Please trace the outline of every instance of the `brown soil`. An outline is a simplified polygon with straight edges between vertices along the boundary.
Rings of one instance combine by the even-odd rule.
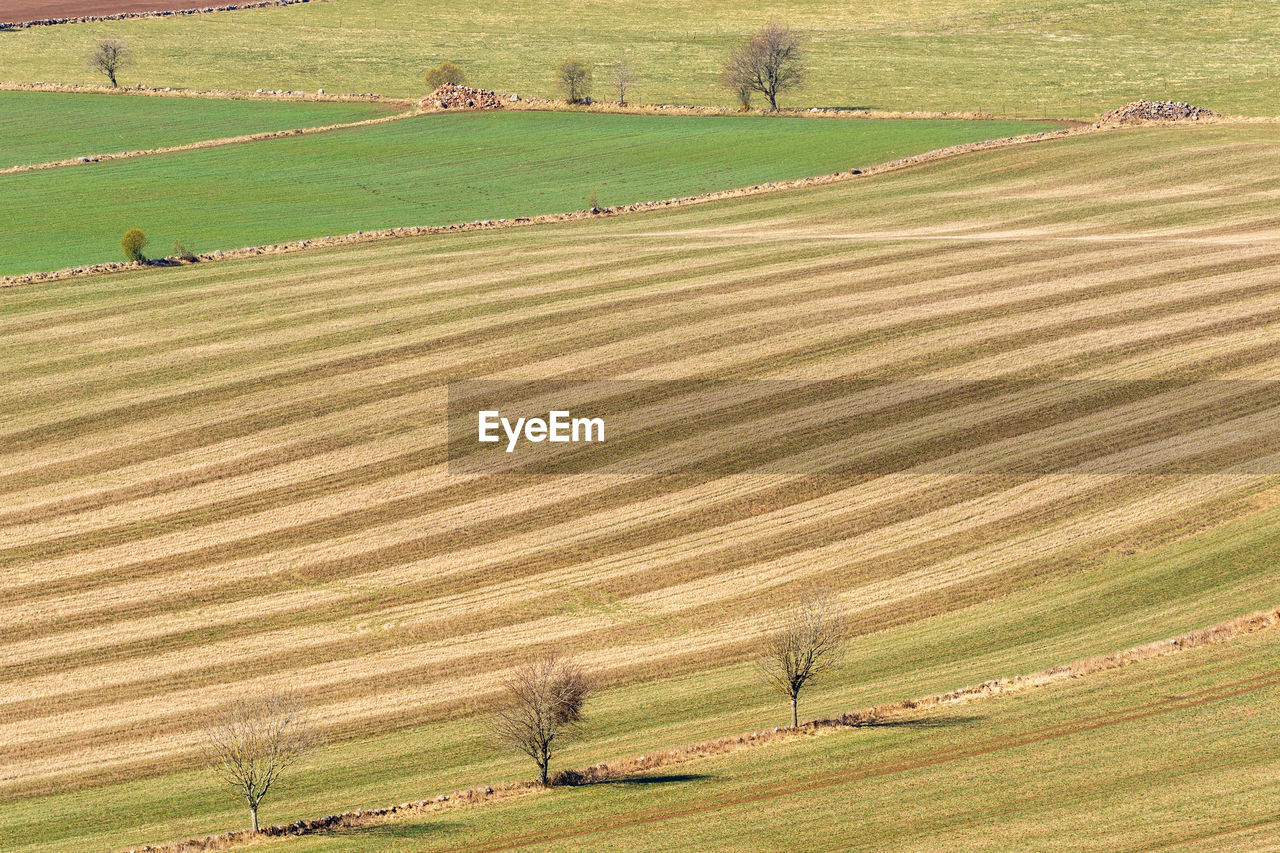
[[[9,0],[0,12],[0,25],[28,22],[73,22],[80,19],[93,17],[218,9],[227,5],[254,6],[254,0],[220,0],[203,4],[194,0]]]

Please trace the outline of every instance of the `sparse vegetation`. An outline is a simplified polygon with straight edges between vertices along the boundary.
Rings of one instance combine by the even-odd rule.
[[[466,75],[460,67],[453,63],[446,60],[428,71],[425,77],[425,82],[428,89],[434,90],[444,84],[466,85],[468,81]]]
[[[591,80],[591,71],[590,66],[575,58],[570,58],[562,61],[556,68],[556,81],[566,100],[572,104],[580,103],[589,95]]]
[[[544,786],[550,785],[549,766],[552,757],[570,733],[583,719],[584,708],[591,691],[588,678],[579,666],[572,661],[552,655],[515,668],[504,682],[504,695],[492,713],[491,724],[494,732],[501,743],[530,757],[537,765],[540,783]]]
[[[127,260],[136,263],[140,263],[146,260],[143,252],[149,240],[141,229],[132,228],[125,232],[120,244]]]
[[[113,38],[106,38],[98,41],[95,46],[87,61],[87,67],[99,74],[106,77],[113,88],[118,88],[117,74],[130,63],[131,55],[126,41]]]
[[[1139,96],[1186,100],[1227,114],[1275,115],[1276,83],[1265,63],[1280,41],[1272,4],[1219,0],[1178,3],[1120,0],[1103,4],[1069,0],[1029,8],[1017,0],[985,0],[978,15],[971,0],[894,4],[865,0],[806,2],[787,0],[766,10],[804,35],[814,68],[804,91],[782,102],[797,106],[869,105],[886,110],[980,110],[1002,115],[1090,118]],[[643,99],[650,103],[724,104],[728,94],[709,83],[714,72],[766,8],[743,0],[714,4],[673,3],[579,4],[563,14],[548,14],[545,0],[517,0],[502,7],[503,30],[518,37],[496,38],[490,14],[459,14],[456,5],[395,0],[343,0],[220,18],[184,16],[103,25],[101,30],[129,38],[138,53],[131,74],[167,85],[251,91],[269,81],[282,88],[421,96],[424,57],[462,59],[469,76],[496,90],[548,96],[556,94],[547,60],[572,55],[603,64],[625,54],[644,75]],[[4,79],[61,81],[84,62],[86,43],[57,28],[37,28],[5,40]],[[374,40],[376,61],[353,61],[353,40],[365,35]]]
[[[191,263],[197,261],[197,256],[191,251],[179,240],[175,240],[172,247],[173,256],[179,260],[184,262]]]
[[[727,59],[721,77],[722,84],[735,94],[740,106],[749,106],[749,94],[757,91],[769,101],[770,110],[778,110],[778,94],[801,87],[806,73],[800,37],[785,26],[772,21],[737,48]]]

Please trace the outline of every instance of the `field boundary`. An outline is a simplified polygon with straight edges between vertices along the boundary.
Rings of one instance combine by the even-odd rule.
[[[0,91],[60,94],[94,94],[128,96],[186,98],[213,100],[244,100],[278,102],[295,102],[382,103],[410,108],[418,102],[417,98],[384,96],[376,93],[328,93],[321,90],[310,92],[297,90],[261,89],[252,92],[228,89],[193,89],[174,87],[156,87],[139,84],[131,86],[111,87],[103,85],[51,82],[0,81]]]
[[[791,180],[772,182],[690,196],[593,209],[431,226],[408,226],[305,239],[283,243],[214,251],[197,255],[196,262],[220,261],[414,237],[493,230],[610,217],[838,183],[889,173],[967,154],[1065,138],[1106,130],[1094,125],[1083,125],[1056,130],[950,146],[868,167]],[[127,262],[108,262],[44,272],[34,272],[0,277],[0,288],[4,288],[157,267],[168,268],[184,264],[178,258],[169,257],[142,264]]]
[[[121,152],[116,154],[94,154],[35,164],[24,164],[0,169],[0,175],[12,174],[151,156],[288,137],[305,135],[386,123],[416,116],[413,111],[329,125],[261,132],[231,137],[199,141],[180,145]]]
[[[260,8],[292,6],[312,2],[312,0],[248,0],[248,2],[211,7],[211,6],[164,10],[113,13],[105,15],[74,16],[62,18],[51,18],[20,21],[0,22],[0,31],[24,29],[37,27],[143,18],[182,16]]]
[[[802,723],[798,728],[775,727],[592,765],[555,774],[557,784],[573,786],[616,780],[713,756],[803,737],[877,724],[940,707],[953,707],[1069,681],[1204,646],[1217,644],[1280,627],[1280,605],[1180,635],[1107,654],[1097,655],[1019,676],[985,681],[979,684],[920,698],[887,703]],[[263,828],[261,836],[292,836],[378,824],[397,814],[422,814],[532,794],[544,790],[534,780],[483,785],[426,799],[375,809],[353,811]],[[190,853],[234,847],[254,838],[250,830],[235,830],[221,834],[158,845],[129,848],[128,853]],[[814,784],[797,783],[797,790],[806,790]],[[506,849],[502,844],[488,849]],[[530,842],[560,837],[537,838]],[[1085,728],[1101,727],[1102,722]],[[696,807],[695,812],[711,807]]]

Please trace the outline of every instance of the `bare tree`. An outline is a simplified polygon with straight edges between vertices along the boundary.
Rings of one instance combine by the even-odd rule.
[[[730,55],[722,72],[721,81],[724,86],[737,94],[741,104],[741,94],[744,90],[759,92],[766,96],[772,110],[778,110],[777,97],[779,93],[803,85],[805,74],[800,37],[782,24],[772,22],[750,37]]]
[[[492,729],[500,742],[529,756],[538,765],[540,782],[544,787],[549,784],[548,767],[555,747],[583,718],[583,709],[591,691],[589,680],[582,670],[573,662],[551,655],[516,668],[506,680],[504,702],[493,712]]]
[[[117,73],[129,63],[131,57],[127,42],[109,37],[98,41],[86,64],[87,69],[100,73],[108,78],[112,87],[118,87]]]
[[[622,58],[613,71],[612,82],[618,94],[618,100],[620,104],[625,105],[628,92],[632,89],[636,81],[635,71],[627,58]]]
[[[556,73],[557,82],[570,103],[578,103],[589,94],[591,79],[591,68],[579,60],[571,58],[563,61],[557,66]]]
[[[803,687],[813,678],[836,667],[840,662],[846,637],[846,626],[836,607],[834,596],[825,590],[815,589],[806,592],[787,614],[782,629],[765,640],[757,664],[758,671],[765,682],[789,698],[791,710],[792,728],[798,727],[798,697]]]
[[[258,810],[261,803],[286,769],[298,761],[314,744],[302,715],[303,704],[291,695],[274,693],[263,696],[247,696],[237,701],[217,715],[207,732],[209,762],[215,773],[232,787],[246,802],[250,810],[253,833],[259,832]]]

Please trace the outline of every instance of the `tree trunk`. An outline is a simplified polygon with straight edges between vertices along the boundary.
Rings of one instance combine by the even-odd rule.
[[[548,787],[548,762],[545,758],[539,762],[540,782],[543,787]]]
[[[776,112],[778,108],[776,100],[776,93],[772,91],[767,92],[770,104],[771,110]]]
[[[109,72],[109,73],[109,79],[112,87],[117,89],[118,85],[114,71]]]
[[[258,810],[256,805],[250,805],[251,813],[252,832],[256,835],[259,831]]]
[[[798,710],[797,706],[798,702],[798,697],[794,695],[791,698],[791,709],[792,721],[791,725],[793,729],[798,727]]]

